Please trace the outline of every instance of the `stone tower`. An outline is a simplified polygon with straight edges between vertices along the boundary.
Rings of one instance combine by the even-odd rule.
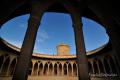
[[[70,55],[70,49],[69,45],[62,43],[58,45],[57,48],[57,55],[59,56],[66,55]]]

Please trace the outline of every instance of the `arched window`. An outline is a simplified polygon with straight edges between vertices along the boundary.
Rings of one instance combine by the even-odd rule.
[[[35,77],[37,75],[38,65],[37,61],[34,66],[34,72],[33,70]]]
[[[43,64],[41,63],[40,62],[39,69],[38,75],[42,75],[43,73]]]
[[[3,64],[3,67],[1,71],[1,75],[6,75],[8,68],[9,63],[10,65],[10,57],[8,57]]]

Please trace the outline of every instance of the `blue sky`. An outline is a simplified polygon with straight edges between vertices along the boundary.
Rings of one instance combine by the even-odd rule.
[[[71,55],[76,53],[75,48],[76,48],[75,45],[74,34],[72,26],[72,22],[71,18],[69,14],[57,13],[45,13],[42,18],[42,19],[38,32],[34,49],[34,52],[48,54],[52,54],[50,55],[56,54],[56,46],[60,44],[61,43],[69,44],[71,52],[70,50]],[[10,43],[11,43],[18,47],[21,47],[24,37],[27,27],[27,22],[29,18],[29,14],[25,15],[14,18],[11,20],[5,23],[0,30],[0,36],[4,39]],[[104,28],[102,26],[91,20],[86,18],[82,18],[83,26],[84,37],[86,49],[88,51],[93,50],[99,47],[108,42],[109,39]]]

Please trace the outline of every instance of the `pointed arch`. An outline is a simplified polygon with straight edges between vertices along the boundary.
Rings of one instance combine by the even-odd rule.
[[[53,69],[53,65],[54,64],[50,63],[49,68],[49,75],[52,75]]]
[[[90,62],[88,62],[89,73],[92,74],[93,74],[93,71],[92,66]]]
[[[59,75],[62,75],[62,64],[60,62],[59,67]]]
[[[43,63],[40,63],[39,68],[38,76],[39,75],[43,75]]]
[[[105,73],[103,65],[101,60],[98,60],[98,64],[100,71],[100,73]]]
[[[93,61],[94,73],[97,74],[99,73],[97,64],[97,60],[95,60]]]
[[[48,64],[47,63],[44,65],[44,69],[43,74],[46,75],[48,74]]]
[[[15,69],[16,63],[17,62],[16,58],[14,59],[13,59],[10,65],[8,75],[13,75]]]
[[[73,65],[73,75],[76,76],[77,76],[77,66],[75,62]]]
[[[57,67],[57,63],[55,63],[54,68],[54,75],[57,75],[58,74]]]
[[[67,64],[65,63],[63,67],[64,73],[64,75],[67,75]]]
[[[72,76],[72,67],[70,63],[68,65],[68,75],[71,76]]]
[[[38,68],[38,63],[36,62],[34,66],[34,70],[33,71],[35,76],[36,76],[38,71],[37,72]]]
[[[0,57],[0,70],[1,68],[4,60],[4,56],[2,54]]]
[[[7,58],[3,64],[3,67],[1,71],[1,75],[6,75],[7,73],[8,67],[10,63],[10,57],[7,57]]]
[[[110,69],[109,64],[107,60],[107,57],[105,57],[103,61],[104,61],[104,66],[107,74],[110,74]]]
[[[111,69],[112,67],[112,72],[113,74],[117,74],[117,72],[115,64],[113,58],[110,56],[108,56],[108,59],[110,63]]]

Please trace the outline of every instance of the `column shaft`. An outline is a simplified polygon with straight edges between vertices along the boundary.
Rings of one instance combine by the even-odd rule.
[[[37,16],[33,14],[30,16],[30,17],[28,25],[28,28],[25,36],[21,50],[20,56],[18,57],[18,61],[16,67],[14,75],[12,80],[27,80],[28,74],[29,63],[30,63],[33,51],[34,46],[37,33],[37,32],[39,25],[41,17],[40,15],[38,16],[37,14]]]
[[[97,62],[98,72],[100,75],[100,72],[101,74],[100,69],[98,61]]]
[[[104,74],[108,74],[106,72],[105,64],[104,66],[104,61],[102,60],[103,67],[104,71]]]
[[[33,63],[32,68],[31,76],[32,75],[34,75],[34,66],[35,62],[31,62]]]
[[[38,63],[37,74],[38,77],[39,75],[39,67],[40,63]]]
[[[95,74],[94,66],[93,65],[93,60],[91,66],[92,64],[92,74]]]
[[[73,22],[74,25],[73,25],[75,36],[76,51],[77,60],[78,68],[78,72],[79,80],[89,80],[89,78],[88,65],[86,53],[84,40],[82,28],[82,25],[80,16],[74,15],[72,16]]]
[[[63,68],[64,64],[62,64],[62,76],[64,76],[64,66]]]
[[[12,62],[11,60],[8,65],[7,72],[6,76],[7,74],[7,76],[11,74],[9,74],[10,68],[10,66]]]
[[[50,72],[50,67],[49,69],[50,65],[49,63],[48,66],[48,75],[49,77],[51,73]]]
[[[73,69],[73,63],[72,66],[72,76],[74,76]]]

